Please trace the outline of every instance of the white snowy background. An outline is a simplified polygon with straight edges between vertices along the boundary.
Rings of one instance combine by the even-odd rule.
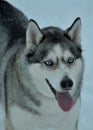
[[[33,19],[37,21],[37,22],[41,28],[43,27],[52,25],[61,27],[61,28],[65,29],[70,26],[76,17],[81,17],[82,23],[82,41],[83,53],[85,61],[85,69],[83,86],[82,91],[82,96],[81,94],[82,100],[81,109],[79,125],[79,130],[93,130],[93,0],[7,0],[15,6],[20,9],[27,15],[29,19]]]

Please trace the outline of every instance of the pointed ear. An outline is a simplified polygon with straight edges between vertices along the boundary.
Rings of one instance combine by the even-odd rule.
[[[33,45],[33,47],[37,47],[41,41],[43,37],[43,34],[40,29],[38,25],[34,20],[30,20],[28,24],[27,30],[26,33],[26,44],[28,48],[31,48]]]
[[[80,46],[81,44],[81,19],[79,18],[77,18],[73,23],[71,26],[72,27],[69,27],[66,31],[65,29],[65,34],[76,44],[78,45],[76,46]]]

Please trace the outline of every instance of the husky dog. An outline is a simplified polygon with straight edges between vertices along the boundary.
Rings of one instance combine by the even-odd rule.
[[[65,30],[63,30],[57,27],[48,27],[41,29],[40,28],[37,23],[33,20],[28,21],[27,17],[21,12],[10,4],[5,1],[1,0],[0,3],[0,130],[77,130],[80,107],[80,95],[84,64],[83,62],[81,44],[81,22],[80,18],[77,18],[70,27]]]

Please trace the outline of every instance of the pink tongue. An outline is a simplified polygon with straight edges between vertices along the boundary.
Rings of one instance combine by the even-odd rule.
[[[69,93],[70,92],[61,92],[63,93],[59,92],[56,92],[56,98],[58,103],[60,107],[63,111],[68,111],[72,108],[73,102],[73,100]]]

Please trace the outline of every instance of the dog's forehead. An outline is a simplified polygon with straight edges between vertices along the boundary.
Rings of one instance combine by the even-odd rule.
[[[48,53],[47,58],[52,58],[59,57],[57,58],[62,57],[63,53],[63,49],[58,45],[57,45],[53,46],[53,47]]]
[[[65,35],[65,33],[62,29],[53,27],[48,27],[50,28],[45,28],[43,31],[45,37],[44,44],[44,45],[47,49],[48,47],[50,51],[52,49],[50,48],[55,48],[55,50],[59,50],[57,49],[61,50],[64,49],[62,50],[68,49],[69,51],[72,46],[74,48],[75,47],[72,41],[73,40],[68,39]]]
[[[64,57],[65,58],[73,55],[72,54],[70,51],[70,50],[62,48],[60,45],[61,44],[58,44],[54,46],[53,47],[48,53],[47,58],[55,58],[56,57],[60,59],[60,58]]]

